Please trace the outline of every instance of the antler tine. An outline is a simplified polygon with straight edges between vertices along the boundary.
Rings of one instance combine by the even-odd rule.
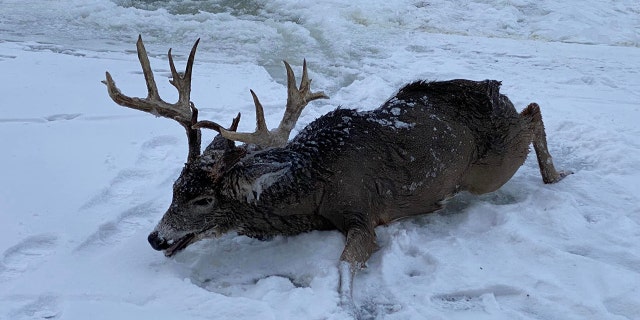
[[[195,124],[193,128],[207,128],[216,130],[224,137],[230,140],[253,144],[263,147],[283,147],[288,141],[289,136],[304,107],[311,101],[323,98],[329,98],[322,92],[310,92],[310,86],[311,80],[309,79],[305,60],[303,64],[303,73],[299,89],[296,85],[295,75],[290,65],[285,60],[284,62],[287,74],[287,87],[288,95],[286,109],[279,126],[275,129],[269,131],[265,121],[263,108],[257,96],[253,90],[250,91],[253,98],[256,110],[256,130],[252,133],[241,133],[230,130],[226,130],[217,123],[209,121],[201,121]]]
[[[303,59],[303,72],[300,84],[300,90],[309,91],[310,89],[310,83],[311,81],[308,76],[306,59]]]
[[[172,75],[170,82],[178,91],[179,95],[179,100],[176,106],[181,106],[189,103],[190,99],[191,83],[192,71],[195,55],[196,50],[199,43],[200,39],[197,39],[192,48],[186,65],[185,72],[181,74],[177,72],[174,62],[172,54],[172,49],[169,49],[168,54],[168,58]]]
[[[290,65],[285,61],[283,61],[287,71],[288,95],[286,109],[285,113],[281,122],[280,121],[279,129],[287,132],[287,136],[293,128],[305,106],[311,101],[319,99],[328,99],[329,97],[323,92],[311,92],[310,87],[311,81],[308,76],[306,58],[303,62],[303,72],[299,88],[296,87],[296,82],[295,75]]]
[[[148,55],[144,46],[141,35],[139,35],[136,45],[138,58],[140,62],[143,72],[147,86],[148,92],[147,98],[150,100],[160,100],[160,99],[157,87],[148,57]]]
[[[281,135],[275,132],[271,132],[269,131],[265,121],[263,108],[257,96],[253,90],[250,90],[253,98],[256,111],[256,131],[252,133],[240,133],[230,129],[229,130],[225,129],[217,123],[209,121],[201,121],[195,125],[198,127],[213,129],[217,131],[224,137],[229,140],[253,144],[265,147],[274,146],[283,146],[288,141],[288,135],[282,139]]]
[[[220,133],[222,131],[228,131],[232,132],[237,130],[241,116],[241,113],[237,113],[239,114],[232,120],[232,125],[228,128],[230,129],[223,129],[225,128],[221,125],[215,122],[207,120],[202,120],[197,122],[193,125],[192,126],[193,129],[202,129],[202,128],[214,130]]]
[[[107,85],[108,92],[113,101],[122,106],[146,112],[155,115],[175,120],[185,128],[187,132],[189,147],[188,162],[196,158],[200,153],[200,133],[198,129],[192,127],[197,121],[197,117],[198,111],[190,100],[191,80],[192,69],[199,38],[195,43],[191,50],[184,74],[180,74],[176,70],[170,48],[168,55],[172,76],[170,83],[178,90],[179,98],[177,102],[172,104],[166,102],[160,98],[157,87],[146,50],[141,36],[139,36],[136,45],[138,58],[142,68],[146,83],[148,92],[146,98],[129,97],[123,94],[117,87],[109,72],[106,72],[106,80],[101,81]]]
[[[264,116],[264,112],[263,107],[260,102],[257,96],[253,90],[250,90],[251,94],[253,98],[256,111],[256,131],[262,133],[266,133],[269,131],[268,130]]]
[[[229,131],[236,131],[238,127],[241,116],[241,113],[237,113],[239,114],[233,119],[232,124],[229,129]]]
[[[287,75],[287,79],[288,99],[292,92],[298,91],[297,90],[297,89],[295,81],[295,75],[289,63],[288,62],[283,60],[285,67]],[[306,64],[306,60],[307,59],[303,60],[303,75],[305,72]],[[287,104],[288,108],[289,104]]]

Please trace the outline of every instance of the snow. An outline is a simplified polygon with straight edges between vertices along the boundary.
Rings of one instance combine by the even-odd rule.
[[[149,247],[146,238],[171,202],[171,185],[179,174],[188,151],[183,129],[176,123],[117,106],[108,97],[102,81],[108,69],[125,95],[145,95],[144,81],[135,54],[135,39],[140,32],[145,40],[161,95],[170,102],[178,97],[168,82],[167,48],[172,47],[179,67],[196,38],[202,38],[195,64],[192,99],[201,110],[201,118],[229,123],[239,110],[244,114],[239,130],[253,131],[254,106],[248,90],[253,89],[262,100],[268,125],[279,123],[286,97],[284,59],[300,74],[302,59],[307,58],[313,90],[324,90],[332,99],[313,102],[303,112],[294,134],[315,118],[339,106],[371,110],[382,103],[404,84],[415,80],[492,79],[503,81],[502,89],[520,110],[532,101],[540,103],[556,167],[576,172],[556,185],[543,185],[533,154],[510,182],[496,192],[479,197],[462,194],[450,200],[444,211],[376,228],[380,249],[354,278],[353,301],[362,315],[379,319],[638,319],[640,315],[640,133],[640,3],[635,0],[604,1],[498,0],[448,1],[383,0],[357,1],[207,1],[77,0],[43,1],[0,0],[0,314],[0,319],[349,319],[349,312],[340,307],[338,261],[345,239],[338,232],[315,232],[263,242],[233,235],[198,242],[169,260]]]

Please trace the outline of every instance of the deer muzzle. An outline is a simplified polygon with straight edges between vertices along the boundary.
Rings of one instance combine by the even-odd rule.
[[[148,242],[149,242],[152,248],[158,251],[167,249],[171,246],[167,240],[161,237],[159,237],[158,231],[154,231],[148,235]]]
[[[158,231],[153,231],[148,237],[148,241],[152,247],[154,249],[158,251],[164,251],[165,256],[170,257],[182,250],[192,243],[198,240],[195,234],[192,233],[188,234],[177,240],[167,240],[159,235]]]

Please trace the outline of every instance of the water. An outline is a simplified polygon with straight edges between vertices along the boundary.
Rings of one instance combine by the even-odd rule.
[[[211,59],[258,62],[313,55],[340,62],[365,56],[384,56],[385,48],[420,39],[426,34],[443,34],[630,46],[639,46],[640,4],[634,0],[620,1],[607,5],[577,7],[569,3],[558,4],[554,1],[511,1],[489,0],[460,1],[440,0],[425,1],[411,0],[330,1],[240,0],[177,0],[165,1],[143,0],[102,0],[88,1],[76,0],[44,1],[0,0],[1,10],[0,15],[0,40],[22,41],[26,39],[91,50],[122,50],[141,33],[150,45],[161,47],[174,46],[186,47],[200,36]],[[636,17],[635,19],[620,19],[621,16]]]
[[[306,57],[316,75],[316,83],[329,92],[346,87],[357,81],[366,81],[368,76],[393,77],[379,73],[379,69],[392,70],[404,62],[419,59],[430,59],[434,50],[443,50],[453,60],[464,61],[478,49],[475,38],[491,39],[495,38],[543,42],[564,42],[639,47],[640,41],[640,4],[635,0],[625,0],[599,6],[579,6],[550,0],[536,1],[519,0],[515,1],[487,0],[460,1],[442,0],[370,0],[366,1],[264,0],[175,0],[165,1],[143,0],[77,0],[43,1],[0,0],[0,41],[26,42],[32,50],[49,50],[68,54],[89,55],[93,52],[111,51],[134,53],[136,36],[142,34],[151,57],[165,55],[168,48],[173,48],[178,59],[184,58],[195,39],[201,38],[197,61],[231,64],[247,63],[261,65],[278,82],[284,82],[281,60],[286,60],[298,67]],[[451,36],[470,37],[448,43]],[[419,76],[431,76],[425,69]]]

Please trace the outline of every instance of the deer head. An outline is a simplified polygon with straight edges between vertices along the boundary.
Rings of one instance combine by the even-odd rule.
[[[289,64],[284,62],[287,73],[288,96],[285,113],[279,126],[272,130],[268,130],[264,116],[263,108],[256,94],[251,90],[256,110],[256,131],[252,133],[236,133],[241,114],[234,118],[231,126],[226,129],[213,121],[198,121],[198,110],[190,99],[192,70],[199,38],[192,47],[184,73],[177,73],[170,48],[168,55],[172,78],[169,82],[178,90],[179,97],[177,103],[168,103],[160,98],[146,50],[140,36],[137,42],[137,52],[146,82],[148,91],[146,98],[129,97],[120,92],[110,74],[106,72],[105,84],[113,101],[120,105],[177,121],[186,131],[189,149],[186,163],[179,177],[174,183],[172,203],[148,239],[152,247],[157,250],[164,250],[166,256],[170,256],[197,240],[218,235],[228,231],[230,227],[229,217],[234,217],[233,208],[219,200],[224,188],[220,182],[221,178],[250,151],[257,148],[282,147],[286,145],[291,131],[307,103],[314,100],[328,97],[322,92],[311,92],[305,60],[300,86],[296,87],[294,74]],[[201,128],[213,129],[219,133],[201,154]],[[234,141],[246,142],[246,145],[236,146]]]

